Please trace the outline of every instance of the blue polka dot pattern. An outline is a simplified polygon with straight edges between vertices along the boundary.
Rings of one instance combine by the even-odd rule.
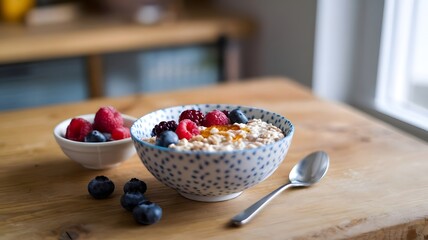
[[[294,131],[292,123],[284,117],[278,114],[261,109],[234,105],[208,104],[201,104],[197,105],[190,105],[178,106],[160,110],[147,114],[136,121],[131,128],[131,136],[138,154],[143,164],[153,176],[166,185],[182,193],[199,196],[213,197],[227,195],[240,192],[268,178],[278,167],[284,159],[290,146]],[[156,146],[142,140],[151,136],[152,128],[161,121],[168,119],[178,120],[180,113],[185,110],[192,109],[199,110],[205,113],[217,109],[230,111],[236,108],[241,109],[249,119],[259,118],[280,128],[286,136],[277,142],[254,149],[244,150],[211,152],[193,151],[182,151]]]

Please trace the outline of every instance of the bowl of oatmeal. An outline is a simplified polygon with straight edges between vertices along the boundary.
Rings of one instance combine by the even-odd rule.
[[[225,201],[237,197],[245,190],[267,179],[278,167],[284,161],[292,140],[294,132],[294,127],[290,120],[279,114],[262,109],[244,106],[221,104],[199,104],[178,106],[158,110],[143,116],[134,122],[130,130],[132,139],[139,158],[148,171],[158,180],[188,199],[207,202]]]

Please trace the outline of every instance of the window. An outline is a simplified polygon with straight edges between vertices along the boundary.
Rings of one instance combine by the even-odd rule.
[[[375,98],[376,108],[381,112],[425,130],[428,130],[428,25],[428,0],[385,0],[383,24],[379,61],[378,79]]]

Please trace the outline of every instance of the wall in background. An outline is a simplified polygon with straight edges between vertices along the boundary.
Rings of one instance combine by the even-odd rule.
[[[257,29],[257,33],[243,45],[243,78],[251,77],[279,75],[290,77],[307,86],[312,86],[312,76],[314,47],[315,25],[317,4],[317,0],[271,0],[267,1],[253,0],[217,0],[215,2],[219,8],[223,9],[229,12],[246,15],[256,21]]]

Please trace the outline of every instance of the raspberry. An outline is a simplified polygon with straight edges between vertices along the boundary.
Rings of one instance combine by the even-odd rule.
[[[163,132],[167,130],[173,131],[175,132],[177,127],[177,123],[173,120],[169,121],[163,121],[156,125],[155,126],[152,130],[151,136],[158,136]]]
[[[184,138],[189,139],[196,135],[200,134],[197,124],[189,119],[185,119],[181,121],[180,121],[176,130],[176,134],[178,135],[179,139],[183,139]]]
[[[207,127],[213,126],[216,125],[225,125],[229,124],[229,120],[227,116],[221,111],[217,110],[214,110],[206,114],[204,121],[204,126]]]
[[[93,127],[94,129],[104,133],[106,132],[108,133],[112,133],[113,129],[123,126],[123,119],[121,115],[115,108],[111,106],[106,106],[108,107],[101,107],[97,112],[95,116],[94,121]]]
[[[179,121],[183,120],[184,119],[189,119],[196,123],[198,126],[202,125],[204,119],[204,115],[201,111],[195,110],[185,110],[180,114]]]
[[[68,126],[66,130],[65,138],[69,139],[70,140],[83,142],[86,135],[87,135],[93,130],[90,122],[82,118],[73,118]]]
[[[118,127],[112,130],[111,134],[111,138],[114,140],[118,140],[128,138],[130,137],[130,132],[129,128],[122,126],[120,127]]]

